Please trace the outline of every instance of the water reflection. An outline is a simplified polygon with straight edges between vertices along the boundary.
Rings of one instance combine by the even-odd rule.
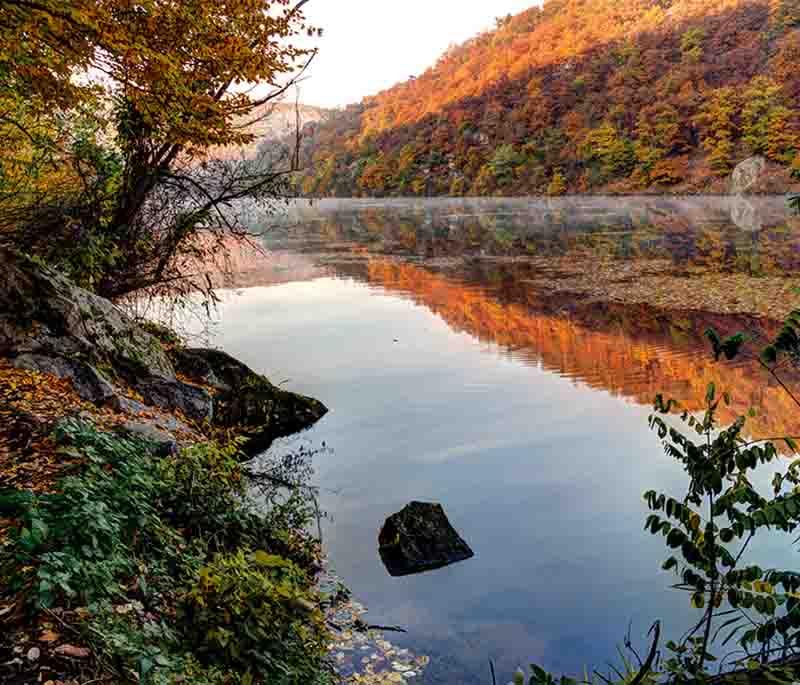
[[[602,665],[633,620],[633,635],[644,635],[655,617],[663,620],[667,637],[681,633],[694,614],[668,587],[673,579],[658,572],[663,556],[662,542],[640,532],[645,514],[640,497],[647,488],[679,493],[684,478],[647,428],[648,409],[656,392],[676,397],[689,409],[700,409],[708,381],[730,391],[735,401],[724,420],[760,408],[748,428],[755,435],[797,434],[800,423],[786,395],[765,378],[754,359],[714,365],[701,336],[710,325],[724,334],[747,328],[770,336],[778,323],[753,317],[575,299],[567,294],[544,294],[536,286],[538,264],[515,256],[575,253],[606,254],[622,260],[665,256],[678,268],[740,270],[750,274],[794,272],[798,266],[798,224],[786,214],[782,199],[756,198],[746,206],[721,197],[699,200],[646,198],[605,203],[594,201],[507,201],[335,202],[302,209],[302,223],[268,235],[278,265],[257,261],[241,265],[241,294],[222,305],[219,343],[259,371],[290,382],[291,389],[321,398],[333,411],[302,440],[331,444],[336,450],[316,463],[326,509],[333,516],[324,538],[335,567],[368,605],[375,623],[405,626],[410,632],[399,640],[433,658],[426,682],[486,683],[489,657],[507,674],[520,663],[539,662],[552,669],[579,672],[585,664]],[[413,499],[442,502],[457,531],[462,531],[477,555],[467,563],[416,576],[389,578],[374,548],[379,524]],[[769,543],[752,551],[763,566],[791,566],[791,550]],[[481,258],[493,254],[512,256],[506,261]]]
[[[590,249],[616,258],[667,257],[678,263],[750,273],[783,273],[800,268],[800,218],[790,214],[784,197],[736,197],[529,198],[511,199],[331,200],[295,205],[280,226],[273,226],[267,238],[270,245],[308,252],[359,248],[379,253],[434,258],[470,255],[536,256],[563,255],[578,249]]]
[[[330,276],[350,278],[407,298],[431,311],[452,329],[494,346],[510,358],[648,407],[658,392],[677,400],[689,411],[701,411],[709,381],[732,394],[733,404],[719,408],[722,422],[731,422],[755,407],[758,413],[748,420],[746,434],[756,437],[800,434],[800,421],[790,396],[764,372],[754,355],[744,355],[735,363],[713,361],[703,334],[711,327],[725,336],[744,330],[764,339],[773,337],[781,323],[745,315],[731,316],[693,310],[664,311],[644,304],[632,305],[604,302],[581,303],[566,295],[542,297],[530,284],[530,270],[526,264],[472,263],[457,269],[458,277],[438,273],[420,265],[390,259],[370,258],[362,260],[326,261],[325,267],[314,266],[309,257],[274,252],[266,260],[261,257],[238,275],[239,285],[265,285]],[[800,381],[800,375],[787,368],[785,375],[791,381]]]
[[[339,277],[247,289],[222,306],[219,343],[259,371],[290,380],[289,388],[321,398],[333,411],[300,440],[333,445],[334,451],[315,463],[322,490],[321,507],[332,515],[324,539],[335,568],[370,608],[369,621],[409,629],[397,642],[432,657],[426,683],[485,683],[490,656],[507,675],[520,663],[537,661],[554,670],[580,672],[584,664],[602,666],[633,620],[633,635],[644,635],[655,618],[662,619],[668,637],[681,633],[694,617],[685,600],[668,589],[673,578],[658,571],[665,553],[661,541],[641,532],[645,512],[640,493],[649,488],[678,493],[684,478],[647,427],[648,409],[631,394],[618,396],[612,388],[629,388],[626,375],[681,381],[681,359],[700,365],[704,353],[679,352],[662,364],[647,363],[657,356],[647,343],[627,334],[566,323],[564,335],[540,318],[520,314],[482,293],[484,300],[474,300],[475,287],[431,278],[429,305],[396,288],[382,267],[371,282]],[[455,529],[463,534],[476,554],[470,561],[420,575],[391,578],[374,549],[379,524],[412,500],[442,502]],[[444,304],[463,297],[462,322],[473,331],[494,329],[483,318],[490,311],[510,323],[497,328],[513,342],[540,344],[538,361],[484,340],[443,318]],[[753,551],[764,566],[785,566],[793,552],[783,547]],[[614,359],[617,344],[634,369],[618,363],[606,372],[604,359]],[[597,366],[596,385],[558,370],[578,368],[588,378]],[[592,364],[581,367],[575,358],[599,351]]]

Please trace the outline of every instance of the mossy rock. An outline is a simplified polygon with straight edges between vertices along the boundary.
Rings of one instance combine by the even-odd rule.
[[[208,349],[172,350],[171,356],[178,371],[195,381],[216,388],[214,423],[219,426],[234,429],[249,440],[244,449],[248,455],[254,455],[268,448],[275,439],[287,436],[306,429],[313,425],[327,413],[327,408],[317,400],[280,389],[263,376],[224,352]]]
[[[113,370],[117,376],[128,377],[156,376],[174,379],[174,369],[159,341],[147,332],[111,302],[75,285],[58,272],[35,261],[7,251],[0,251],[0,353],[12,357],[25,353],[70,360],[78,358],[93,366]]]

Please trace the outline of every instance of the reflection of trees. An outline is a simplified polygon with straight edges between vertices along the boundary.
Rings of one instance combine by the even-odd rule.
[[[800,425],[796,410],[785,392],[767,379],[755,361],[746,361],[735,366],[712,363],[710,355],[700,340],[703,332],[709,325],[721,330],[736,330],[746,322],[723,317],[690,312],[668,316],[644,306],[604,306],[582,311],[573,307],[569,316],[548,312],[532,293],[516,282],[510,283],[498,277],[492,279],[498,287],[493,291],[456,282],[418,267],[387,260],[372,260],[364,277],[371,283],[406,296],[437,314],[452,328],[512,351],[517,358],[582,382],[591,387],[649,406],[658,392],[679,399],[685,408],[694,411],[702,410],[708,383],[712,381],[732,394],[734,405],[721,409],[723,419],[728,422],[747,412],[750,407],[758,407],[759,415],[749,421],[748,426],[754,436],[797,435]]]
[[[737,225],[732,217],[737,209],[728,198],[628,198],[622,201],[603,198],[580,199],[480,200],[473,199],[407,202],[322,202],[297,214],[305,236],[336,242],[350,241],[379,246],[383,253],[412,254],[428,257],[456,257],[476,253],[500,256],[561,256],[577,252],[621,259],[670,257],[676,264],[714,271],[737,271],[754,275],[778,274],[800,269],[800,219],[788,216],[783,199],[747,198],[758,228],[749,231]]]

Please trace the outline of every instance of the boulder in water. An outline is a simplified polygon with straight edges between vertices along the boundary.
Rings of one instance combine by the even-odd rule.
[[[404,576],[436,569],[471,558],[474,554],[468,545],[459,535],[450,523],[441,505],[437,503],[426,503],[413,501],[402,510],[387,519],[379,533],[379,551],[381,558],[391,576]]]

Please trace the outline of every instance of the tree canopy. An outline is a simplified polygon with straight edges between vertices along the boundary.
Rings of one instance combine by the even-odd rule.
[[[181,280],[184,270],[175,271],[180,256],[202,257],[210,242],[195,240],[202,228],[220,237],[245,231],[227,206],[244,198],[272,200],[280,196],[285,176],[297,162],[288,154],[284,166],[250,161],[214,162],[210,154],[215,147],[250,143],[251,114],[285,94],[316,53],[307,45],[320,31],[307,23],[302,10],[308,0],[185,0],[0,0],[0,153],[0,229],[4,240],[77,267],[84,279],[105,295],[119,296],[136,289]]]

